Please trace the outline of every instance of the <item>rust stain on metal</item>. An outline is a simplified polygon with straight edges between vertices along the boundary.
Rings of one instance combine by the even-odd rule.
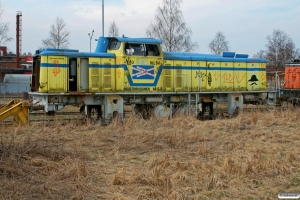
[[[213,99],[209,97],[201,97],[202,102],[208,103],[209,102],[213,102]]]

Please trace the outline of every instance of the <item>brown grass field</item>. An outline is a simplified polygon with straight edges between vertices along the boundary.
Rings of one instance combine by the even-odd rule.
[[[155,118],[146,121],[133,116],[126,118],[123,123],[115,121],[107,126],[82,124],[75,122],[64,124],[58,119],[51,123],[33,124],[28,126],[0,124],[0,199],[118,199],[122,200],[151,199],[173,199],[177,200],[200,199],[277,199],[278,192],[300,192],[300,133],[299,128],[300,108],[285,111],[277,110],[270,112],[261,112],[243,113],[233,119],[220,119],[208,121],[200,121],[190,116],[178,116],[170,120]]]

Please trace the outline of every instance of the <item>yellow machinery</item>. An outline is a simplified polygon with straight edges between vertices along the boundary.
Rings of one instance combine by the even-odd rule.
[[[26,125],[29,123],[28,116],[28,112],[30,105],[28,102],[23,102],[20,100],[13,100],[4,106],[0,108],[0,121],[1,121],[11,116],[15,117],[14,118],[14,121],[18,123],[22,123]]]

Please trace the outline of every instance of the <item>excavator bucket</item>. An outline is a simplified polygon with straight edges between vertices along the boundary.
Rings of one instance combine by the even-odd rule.
[[[0,108],[0,121],[1,121],[11,116],[13,116],[13,120],[18,123],[21,123],[26,125],[29,124],[28,116],[28,112],[30,105],[31,104],[27,102],[23,102],[20,100],[13,100],[4,106]]]

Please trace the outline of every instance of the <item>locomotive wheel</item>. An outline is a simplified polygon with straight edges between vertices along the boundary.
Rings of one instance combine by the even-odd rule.
[[[198,119],[203,120],[212,120],[213,118],[213,102],[209,102],[211,103],[202,103],[202,113],[201,111],[198,115]]]
[[[87,105],[87,117],[86,115],[87,120],[88,120],[92,123],[94,123],[100,120],[101,118],[101,105]]]
[[[232,117],[236,117],[240,114],[241,110],[239,107],[236,107],[232,115],[230,116]]]
[[[119,115],[118,111],[114,111],[113,114],[113,119],[115,119],[119,117]]]
[[[151,106],[146,104],[145,105],[141,104],[136,104],[134,108],[134,110],[136,114],[144,119],[149,119],[150,117],[150,110]]]

